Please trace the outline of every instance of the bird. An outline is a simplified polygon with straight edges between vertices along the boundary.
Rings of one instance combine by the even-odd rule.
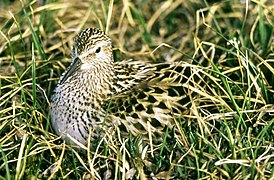
[[[51,124],[55,133],[65,140],[66,143],[75,144],[75,141],[85,145],[91,132],[93,133],[91,137],[99,137],[103,126],[106,129],[113,127],[117,127],[126,135],[131,134],[135,136],[141,135],[147,137],[149,130],[155,140],[162,135],[165,128],[172,128],[175,124],[176,119],[180,118],[188,109],[187,104],[189,100],[188,96],[190,92],[188,88],[190,83],[189,76],[191,69],[188,64],[181,62],[161,62],[155,63],[145,60],[135,60],[131,59],[114,61],[112,50],[112,42],[110,37],[103,31],[98,28],[88,28],[83,30],[74,38],[74,42],[71,54],[71,63],[61,76],[52,94],[50,102],[50,112]]]

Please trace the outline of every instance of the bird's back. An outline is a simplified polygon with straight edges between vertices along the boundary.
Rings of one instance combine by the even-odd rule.
[[[175,118],[180,118],[181,115],[186,113],[189,100],[189,93],[186,87],[190,82],[189,77],[190,69],[189,64],[185,64],[181,62],[152,64],[147,62],[127,60],[127,61],[116,62],[115,66],[116,74],[116,80],[114,86],[114,93],[110,100],[106,102],[105,107],[108,112],[109,123],[117,125],[121,131],[136,135],[140,134],[145,135],[152,131],[152,136],[158,137],[156,136],[163,134],[164,127],[171,127],[176,124],[174,122]]]

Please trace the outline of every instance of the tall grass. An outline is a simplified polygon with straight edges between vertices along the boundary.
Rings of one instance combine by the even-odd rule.
[[[0,3],[0,124],[0,179],[60,178],[73,179],[105,179],[165,179],[274,179],[274,147],[274,89],[273,17],[274,7],[272,1],[220,1],[216,2],[206,1],[165,1],[160,3],[145,1],[90,1],[75,3],[71,1],[48,1],[44,4],[36,1],[4,1]],[[104,137],[84,150],[78,151],[64,144],[62,140],[53,133],[49,118],[49,101],[50,95],[58,79],[70,62],[70,52],[74,36],[82,29],[88,27],[99,27],[107,31],[113,40],[115,61],[131,58],[136,59],[148,59],[153,62],[174,61],[184,62],[190,68],[189,83],[185,85],[189,90],[187,106],[189,112],[181,117],[174,117],[175,122],[173,130],[166,128],[158,144],[146,141],[140,136],[120,136],[119,128],[106,133]]]

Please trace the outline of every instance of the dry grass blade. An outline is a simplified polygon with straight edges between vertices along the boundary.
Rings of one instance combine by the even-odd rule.
[[[161,2],[124,0],[120,1],[95,1],[75,2],[71,0],[54,2],[50,1],[12,1],[6,0],[0,2],[0,175],[0,179],[86,179],[239,179],[273,179],[274,146],[274,91],[273,12],[274,6],[271,0],[259,1],[185,1],[177,0]],[[58,79],[70,62],[70,54],[74,37],[82,28],[97,27],[106,31],[113,41],[113,53],[116,62],[128,59],[150,61],[151,63],[176,62],[190,71],[180,76],[186,79],[182,86],[186,89],[184,98],[180,103],[180,107],[186,109],[186,114],[176,115],[176,109],[171,107],[178,102],[169,102],[173,115],[173,128],[164,128],[161,135],[155,142],[153,131],[153,122],[139,122],[148,132],[148,138],[126,134],[117,126],[108,130],[102,129],[104,133],[100,138],[92,140],[92,131],[88,146],[80,145],[83,150],[76,150],[64,144],[63,140],[55,135],[50,123],[49,100]],[[168,99],[169,92],[157,98]],[[171,76],[162,82],[171,82]],[[171,74],[177,74],[174,69]]]

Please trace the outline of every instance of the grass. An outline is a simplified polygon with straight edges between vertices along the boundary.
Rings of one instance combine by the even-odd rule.
[[[274,90],[273,13],[274,5],[269,1],[199,1],[165,1],[158,3],[143,1],[98,1],[91,1],[75,3],[71,1],[62,2],[48,1],[44,4],[34,1],[25,1],[4,1],[0,3],[0,124],[0,179],[7,179],[60,179],[108,178],[115,179],[170,179],[274,179],[274,173]],[[82,29],[88,27],[99,27],[107,31],[113,40],[115,60],[129,59],[148,59],[155,62],[168,61],[182,61],[192,69],[187,86],[189,92],[187,105],[189,112],[181,117],[175,117],[174,129],[166,128],[158,144],[147,142],[140,136],[135,137],[131,135],[127,137],[119,136],[119,129],[115,129],[114,134],[106,134],[104,138],[84,151],[77,151],[66,145],[54,134],[50,124],[48,99],[58,79],[70,62],[69,56],[74,36]]]

